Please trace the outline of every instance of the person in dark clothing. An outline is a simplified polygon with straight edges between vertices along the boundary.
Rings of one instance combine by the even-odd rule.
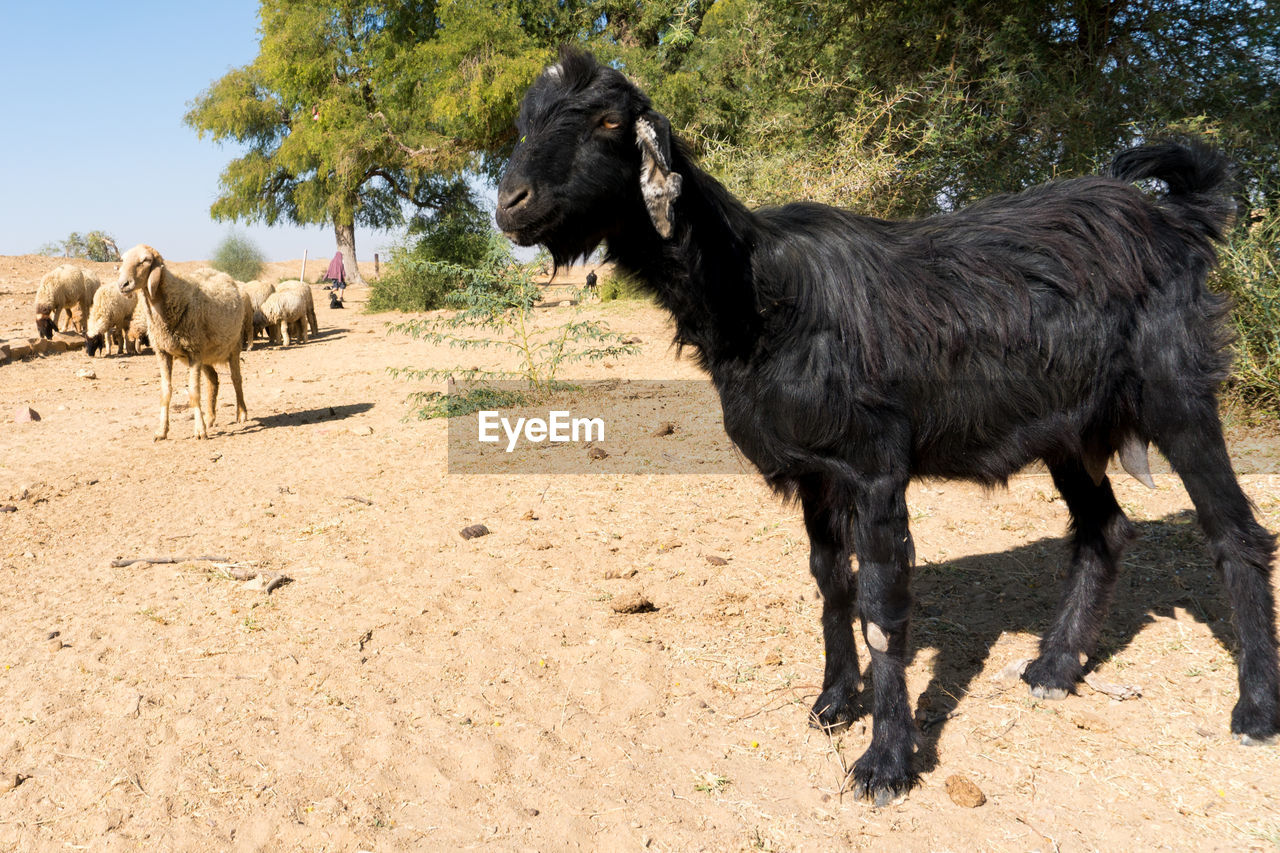
[[[331,302],[334,295],[340,304],[346,288],[345,272],[342,251],[337,251],[330,262],[323,280],[327,282],[326,288],[332,291]]]

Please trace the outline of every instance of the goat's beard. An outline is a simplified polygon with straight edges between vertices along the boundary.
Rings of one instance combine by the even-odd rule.
[[[575,261],[591,254],[603,242],[605,234],[587,236],[575,235],[576,239],[567,236],[574,233],[572,228],[560,228],[558,233],[550,233],[546,230],[534,227],[511,231],[504,231],[504,235],[514,243],[521,246],[541,245],[548,250],[557,268],[569,265]]]

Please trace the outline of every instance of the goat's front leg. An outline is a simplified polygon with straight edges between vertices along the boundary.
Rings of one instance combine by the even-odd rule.
[[[860,672],[852,625],[856,580],[850,564],[852,549],[852,496],[840,496],[831,482],[826,480],[802,486],[801,495],[806,527],[810,541],[810,568],[823,598],[822,622],[826,660],[822,691],[811,711],[812,724],[825,729],[846,725],[854,719],[854,700],[860,684]]]
[[[856,551],[859,559],[857,595],[862,628],[870,654],[873,692],[871,745],[853,767],[853,793],[882,806],[913,788],[920,780],[913,767],[916,731],[906,692],[905,671],[911,599],[910,578],[914,552],[909,530],[905,491],[908,478],[879,474],[860,483],[856,494],[854,521]]]
[[[169,417],[172,387],[172,376],[173,356],[158,349],[156,350],[160,373],[162,402],[161,407],[161,426],[154,435],[154,440],[159,441],[167,438],[169,427]]]
[[[189,403],[194,412],[194,438],[199,439],[208,439],[207,429],[203,413],[201,409],[201,390],[202,364],[193,357],[188,364],[188,385]]]

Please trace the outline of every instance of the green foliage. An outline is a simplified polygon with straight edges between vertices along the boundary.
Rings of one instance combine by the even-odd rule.
[[[448,302],[459,310],[450,316],[412,320],[390,325],[390,330],[425,341],[467,351],[489,351],[516,365],[510,368],[476,365],[418,369],[406,368],[390,369],[393,376],[422,381],[459,383],[463,393],[417,392],[410,398],[420,417],[453,416],[488,406],[499,395],[512,393],[493,386],[494,382],[518,382],[533,395],[545,394],[558,387],[557,376],[565,365],[634,353],[635,345],[626,344],[602,322],[578,319],[553,327],[538,322],[533,309],[542,296],[529,268],[514,263],[505,247],[495,242],[495,250],[476,268],[454,267],[454,273],[465,282],[462,287],[448,295]]]
[[[40,254],[90,260],[98,262],[120,261],[120,254],[114,238],[105,232],[96,230],[83,234],[74,231],[64,241],[55,241],[45,245],[39,250]]]
[[[650,298],[650,294],[645,291],[634,281],[620,272],[615,271],[601,279],[597,286],[598,295],[602,302],[618,300],[633,300]]]
[[[623,3],[608,3],[586,40],[635,76],[704,158],[709,170],[752,203],[812,198],[879,215],[924,214],[1060,176],[1094,171],[1117,151],[1143,139],[1196,127],[1222,145],[1240,165],[1244,190],[1256,203],[1280,191],[1280,66],[1273,45],[1280,23],[1280,4],[1207,0],[1124,0],[1067,4],[1018,0],[920,0],[897,4],[858,0],[720,0],[714,3],[645,4],[645,26],[638,27]]]
[[[373,312],[390,310],[421,311],[444,307],[446,295],[465,285],[467,278],[458,270],[471,270],[483,266],[489,256],[505,251],[506,241],[490,226],[490,214],[478,205],[463,184],[457,200],[431,217],[417,217],[411,224],[404,239],[392,248],[383,277],[372,284],[366,310]]]
[[[392,227],[404,224],[404,208],[437,209],[448,202],[458,175],[477,166],[510,132],[518,98],[549,52],[532,45],[502,6],[429,0],[261,0],[259,53],[254,61],[219,78],[193,101],[184,121],[201,136],[248,147],[221,174],[221,194],[210,210],[215,219]]]
[[[246,282],[258,278],[265,264],[264,256],[258,246],[249,237],[233,232],[220,242],[215,249],[210,264],[216,269],[226,273],[238,281]]]
[[[1222,251],[1214,283],[1217,288],[1231,295],[1233,302],[1233,319],[1237,336],[1235,375],[1232,390],[1241,401],[1252,408],[1273,413],[1280,413],[1280,262],[1280,207],[1257,212],[1248,225],[1237,230],[1230,245]]]

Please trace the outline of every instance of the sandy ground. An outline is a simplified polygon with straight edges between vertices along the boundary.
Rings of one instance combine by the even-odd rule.
[[[465,364],[467,355],[385,332],[386,317],[361,313],[362,292],[350,287],[345,311],[318,304],[321,335],[302,346],[256,348],[243,357],[250,421],[236,425],[226,377],[211,440],[191,439],[189,411],[176,412],[169,441],[152,443],[160,394],[154,357],[48,356],[0,366],[0,507],[0,626],[0,850],[834,850],[1236,850],[1280,847],[1280,747],[1238,747],[1227,731],[1237,689],[1228,611],[1180,482],[1165,472],[1153,492],[1113,472],[1118,496],[1139,527],[1092,672],[1098,680],[1141,687],[1141,698],[1119,701],[1088,687],[1063,702],[1039,702],[1000,671],[1032,653],[1056,601],[1067,514],[1046,476],[1031,471],[991,495],[967,484],[916,484],[909,495],[918,560],[911,691],[921,726],[923,785],[904,800],[877,810],[842,793],[846,770],[869,742],[869,717],[834,738],[806,726],[823,671],[819,612],[799,510],[781,506],[742,464],[723,473],[645,475],[601,465],[578,474],[449,474],[445,422],[410,419],[405,397],[418,386],[388,376],[387,367]],[[540,310],[539,323],[560,324],[583,311],[640,340],[639,353],[570,370],[576,378],[698,379],[696,367],[675,357],[664,315],[644,304]],[[32,293],[50,259],[0,257],[0,338],[30,334]],[[1280,475],[1256,472],[1242,477],[1268,528],[1280,530]],[[959,773],[984,792],[986,803],[973,809],[952,802],[945,781]],[[1234,435],[1271,461],[1269,435]],[[652,611],[617,614],[615,606],[643,594]],[[267,593],[248,572],[291,579]],[[460,529],[483,523],[492,535],[464,541]],[[17,424],[12,413],[29,406],[41,420]]]

